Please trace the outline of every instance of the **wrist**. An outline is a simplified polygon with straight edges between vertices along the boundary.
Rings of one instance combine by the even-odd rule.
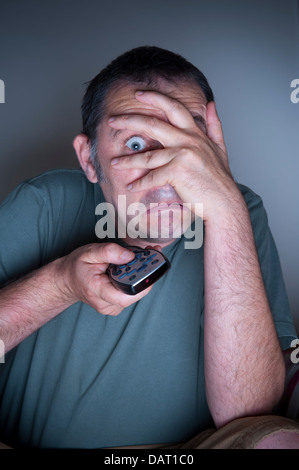
[[[61,303],[67,307],[71,305],[77,301],[77,300],[72,287],[69,265],[67,260],[67,256],[57,259],[52,262],[53,274],[53,282],[55,289],[57,298],[61,301]]]
[[[224,197],[217,203],[215,203],[214,207],[208,212],[204,218],[205,225],[218,227],[219,229],[237,223],[237,224],[242,223],[246,220],[250,220],[249,215],[248,209],[245,201],[242,195],[237,186],[231,191],[226,193]]]

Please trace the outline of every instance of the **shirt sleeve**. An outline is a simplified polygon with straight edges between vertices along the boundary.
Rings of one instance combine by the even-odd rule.
[[[14,190],[10,194],[0,206],[0,285],[16,279],[29,272],[41,266],[43,262],[44,247],[47,242],[49,235],[48,211],[44,201],[38,190],[32,185],[25,182],[20,185]]]
[[[290,347],[291,341],[297,337],[296,331],[291,312],[285,285],[282,272],[279,256],[276,245],[269,227],[267,214],[262,201],[261,197],[256,194],[245,186],[239,185],[248,207],[254,234],[256,247],[258,255],[266,292],[278,336],[282,349],[286,349]]]
[[[51,170],[26,181],[13,190],[0,206],[0,281],[1,285],[21,277],[25,274],[69,253],[78,247],[88,243],[97,242],[95,231],[95,206],[102,201],[103,195],[96,185],[89,183],[82,171],[62,169],[64,170]]]

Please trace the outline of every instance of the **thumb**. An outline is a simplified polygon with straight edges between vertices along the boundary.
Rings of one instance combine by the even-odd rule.
[[[134,253],[128,249],[121,246],[116,243],[93,243],[95,244],[88,245],[86,250],[85,259],[88,263],[93,264],[124,264],[134,259]]]
[[[224,141],[223,133],[221,123],[216,110],[216,105],[214,101],[208,103],[206,109],[207,136],[215,143],[220,147],[222,151],[226,153],[226,149]]]

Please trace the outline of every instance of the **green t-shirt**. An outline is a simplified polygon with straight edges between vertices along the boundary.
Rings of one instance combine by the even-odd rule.
[[[163,250],[172,263],[171,269],[153,287],[148,295],[115,317],[101,315],[80,301],[64,311],[5,355],[5,363],[0,364],[0,438],[13,445],[49,448],[92,448],[177,442],[185,441],[213,424],[206,400],[204,378],[203,343],[204,289],[203,246],[199,249],[184,249],[184,237],[176,241]],[[99,184],[90,184],[81,170],[53,170],[24,183],[11,193],[0,208],[0,281],[5,282],[18,277],[63,255],[84,244],[101,241],[95,235],[96,216],[95,207],[104,200]],[[249,189],[239,185],[249,208],[264,280],[278,335],[283,349],[296,337],[277,253],[267,222],[267,218],[261,199]]]

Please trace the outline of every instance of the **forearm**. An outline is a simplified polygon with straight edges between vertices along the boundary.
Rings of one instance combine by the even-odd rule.
[[[258,414],[270,412],[281,396],[284,380],[284,363],[267,298],[261,273],[248,211],[244,201],[236,195],[236,200],[232,204],[230,210],[221,217],[206,222],[204,251],[205,255],[205,369],[207,396],[211,412],[217,427],[239,416]]]
[[[133,260],[134,256],[131,250],[126,249],[115,243],[95,243],[80,247],[64,257],[56,260],[0,290],[0,338],[4,343],[6,352],[11,349],[36,330],[74,303],[80,301],[89,305],[101,314],[115,316],[121,313],[124,308],[139,300],[150,291],[151,287],[134,296],[129,296],[115,288],[110,281],[106,273],[109,263],[122,264]]]
[[[10,284],[0,290],[0,339],[4,342],[5,352],[7,352],[43,325],[65,309],[70,306],[72,302],[63,292],[62,263],[61,258],[25,276],[21,279]]]

